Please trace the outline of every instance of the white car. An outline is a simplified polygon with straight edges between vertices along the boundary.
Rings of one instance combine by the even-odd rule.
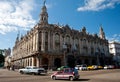
[[[81,65],[76,65],[76,67],[75,68],[79,70],[87,70],[87,65],[85,64]]]
[[[114,65],[106,65],[105,64],[104,69],[111,69],[115,68]]]
[[[39,68],[35,66],[26,66],[25,68],[19,69],[19,73],[24,74],[24,73],[27,74],[34,74],[34,75],[43,73],[47,73],[47,71],[43,68]]]

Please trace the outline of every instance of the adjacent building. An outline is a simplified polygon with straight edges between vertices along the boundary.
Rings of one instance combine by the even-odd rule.
[[[113,42],[109,42],[109,50],[110,52],[113,56],[113,60],[116,66],[118,66],[119,65],[120,67],[120,42],[112,41]]]
[[[4,67],[12,66],[11,65],[11,57],[12,59],[11,54],[11,49],[9,47],[8,49],[4,49],[4,56],[5,58],[4,63]]]
[[[95,34],[91,34],[87,33],[86,28],[84,27],[79,31],[80,30],[71,29],[69,25],[64,25],[64,26],[57,24],[49,24],[48,21],[48,16],[47,9],[45,3],[44,4],[42,7],[40,15],[40,21],[29,31],[23,36],[20,37],[18,33],[18,35],[16,39],[16,41],[12,51],[13,51],[13,55],[12,60],[13,61],[15,65],[23,66],[24,67],[30,65],[41,67],[51,68],[55,68],[59,67],[63,65],[68,65],[85,64],[90,65],[94,64],[103,65],[111,62],[111,55],[109,54],[108,41],[105,37],[105,34],[102,27],[100,27],[100,33],[99,35]]]

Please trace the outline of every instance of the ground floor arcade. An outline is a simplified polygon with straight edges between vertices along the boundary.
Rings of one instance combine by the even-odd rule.
[[[61,66],[64,66],[65,64],[64,64],[66,61],[66,66],[67,65],[69,66],[73,65],[72,66],[84,64],[89,65],[101,65],[110,64],[111,60],[110,58],[91,56],[85,56],[77,55],[75,56],[71,54],[72,55],[68,55],[66,54],[65,58],[67,59],[65,60],[64,59],[64,54],[58,54],[60,55],[56,54],[58,55],[54,54],[44,54],[46,53],[40,54],[38,53],[27,57],[23,57],[17,60],[14,60],[14,65],[19,67],[32,66],[43,67],[47,69],[55,69]]]

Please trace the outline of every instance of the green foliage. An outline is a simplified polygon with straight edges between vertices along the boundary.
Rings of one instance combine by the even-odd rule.
[[[3,65],[5,59],[3,55],[1,53],[0,55],[0,66]]]

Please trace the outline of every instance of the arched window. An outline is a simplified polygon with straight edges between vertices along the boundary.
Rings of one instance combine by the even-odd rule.
[[[48,42],[48,32],[45,32],[45,42]]]
[[[57,32],[55,35],[55,43],[59,43],[60,41],[60,36]]]
[[[60,36],[57,32],[55,35],[55,48],[58,52],[60,49]]]
[[[66,43],[69,44],[70,44],[70,36],[68,34],[66,37]]]
[[[91,55],[95,54],[94,53],[94,49],[95,48],[91,47]]]
[[[86,38],[83,39],[83,44],[86,45]]]
[[[45,51],[48,51],[48,32],[45,32]]]
[[[79,41],[77,37],[75,40],[75,44],[79,44]]]
[[[89,54],[88,53],[88,47],[87,46],[83,46],[83,50],[85,55]]]
[[[41,51],[41,46],[42,36],[42,32],[39,32],[39,51]]]

